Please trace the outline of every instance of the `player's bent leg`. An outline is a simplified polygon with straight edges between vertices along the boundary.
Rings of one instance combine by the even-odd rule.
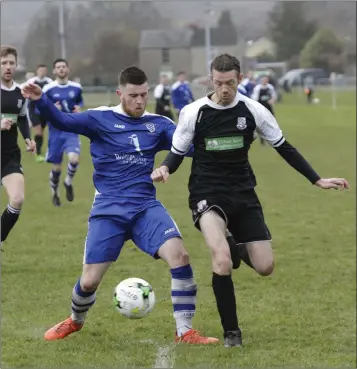
[[[192,321],[195,314],[197,287],[194,278],[188,255],[183,246],[181,235],[175,222],[160,203],[156,202],[153,206],[147,209],[138,216],[132,230],[133,240],[138,247],[155,258],[161,258],[166,261],[170,268],[171,276],[171,295],[176,325],[176,342],[182,342],[194,344],[206,344],[219,342],[217,338],[202,337],[197,331],[192,328]]]
[[[69,154],[68,152],[68,158],[69,160],[67,168],[67,173],[66,177],[64,181],[64,186],[66,190],[66,196],[67,200],[71,202],[72,201],[74,200],[73,179],[77,171],[79,164],[79,154],[74,152],[70,152]]]
[[[189,262],[189,257],[183,245],[181,238],[177,237],[173,237],[165,242],[158,250],[157,255],[161,258],[166,261],[170,268],[172,278],[171,283],[171,296],[174,312],[174,316],[176,323],[176,330],[175,341],[193,344],[211,344],[220,342],[217,338],[203,336],[196,330],[192,329],[192,321],[195,314],[196,306],[196,301],[197,287],[193,275],[192,267]]]
[[[61,164],[52,164],[52,169],[49,176],[50,184],[52,195],[52,201],[53,205],[57,207],[61,206],[61,203],[58,188],[59,188],[59,184],[61,173]]]
[[[221,322],[224,332],[224,343],[225,347],[242,346],[242,337],[238,322],[236,303],[233,280],[231,275],[232,271],[232,263],[230,249],[226,237],[226,222],[215,210],[209,210],[200,216],[199,221],[200,228],[205,239],[207,245],[211,251],[213,271],[212,282],[213,291],[216,299],[217,307],[220,316]]]
[[[52,164],[52,170],[50,173],[50,184],[52,195],[52,201],[53,205],[57,207],[61,205],[59,192],[58,187],[59,189],[59,184],[61,173],[61,164],[63,159],[64,147],[64,138],[56,133],[49,132],[48,145],[46,156],[46,161]]]
[[[45,333],[45,340],[55,340],[62,339],[73,333],[78,331],[83,327],[86,316],[90,308],[94,305],[96,297],[96,291],[101,281],[112,262],[116,260],[119,255],[125,240],[125,231],[118,222],[112,219],[92,218],[89,223],[85,247],[84,264],[81,278],[76,283],[72,291],[71,316],[65,320],[57,324]]]
[[[72,312],[70,317],[54,326],[45,333],[45,340],[49,341],[54,340],[62,339],[75,332],[79,331],[83,327],[85,318],[90,308],[94,305],[96,298],[96,291],[101,281],[112,262],[105,262],[107,263],[95,264],[84,264],[81,278],[76,283],[72,292],[72,301],[71,306]]]
[[[8,235],[18,220],[22,207],[24,200],[24,176],[19,173],[12,173],[2,178],[2,183],[8,195],[9,202],[1,217],[1,242],[5,241]]]
[[[272,274],[274,269],[274,259],[272,247],[270,241],[266,240],[260,241],[250,242],[245,245],[249,255],[252,264],[256,272],[262,276],[268,276]]]
[[[34,140],[36,144],[36,162],[44,162],[45,160],[44,156],[42,155],[43,137],[43,129],[41,124],[39,121],[39,124],[35,125],[33,125],[34,139]]]

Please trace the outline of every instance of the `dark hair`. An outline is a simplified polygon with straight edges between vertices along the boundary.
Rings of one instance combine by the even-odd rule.
[[[126,68],[121,71],[118,79],[120,85],[125,86],[128,84],[139,85],[141,85],[148,81],[147,77],[144,71],[139,68],[135,66],[131,66]]]
[[[238,76],[241,72],[240,61],[235,57],[227,53],[225,53],[216,57],[212,62],[210,68],[211,74],[213,70],[220,72],[228,72],[233,70],[237,70]]]
[[[40,68],[47,68],[47,65],[43,64],[39,64],[39,66],[38,64],[36,69],[38,70]]]
[[[177,74],[177,76],[183,75],[186,74],[184,71],[179,71]]]
[[[8,45],[2,45],[1,48],[1,57],[5,57],[9,55],[14,55],[17,62],[17,56],[18,56],[16,48],[12,46]]]
[[[62,58],[57,58],[53,63],[53,67],[55,68],[57,63],[61,62],[65,63],[68,68],[68,61],[66,59]]]

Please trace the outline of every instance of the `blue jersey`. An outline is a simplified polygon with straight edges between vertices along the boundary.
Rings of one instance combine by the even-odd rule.
[[[249,97],[251,96],[256,85],[256,83],[248,78],[246,78],[242,80],[241,85],[245,88],[246,92],[245,96]]]
[[[113,199],[124,202],[129,206],[138,209],[146,203],[156,199],[156,190],[151,178],[156,153],[163,150],[170,150],[173,136],[176,126],[171,120],[163,116],[147,113],[139,118],[130,117],[125,114],[120,106],[114,107],[102,107],[76,114],[65,114],[57,109],[49,100],[47,96],[43,94],[40,100],[36,101],[36,106],[44,117],[50,121],[56,129],[86,136],[91,140],[90,149],[94,169],[93,180],[98,196],[103,199]],[[98,206],[94,206],[91,212],[100,211],[102,216],[104,210]],[[187,156],[192,156],[192,147]]]
[[[175,109],[180,110],[185,106],[194,101],[194,99],[190,86],[187,82],[180,82],[178,81],[172,85],[171,93],[172,95],[172,101],[175,108]]]
[[[53,103],[60,102],[61,106],[63,112],[69,113],[73,112],[75,105],[83,107],[82,86],[78,83],[70,81],[66,84],[60,84],[56,81],[55,81],[44,86],[43,91],[47,96]],[[54,128],[49,121],[49,126],[52,130]]]
[[[246,88],[240,83],[238,86],[238,92],[243,95],[246,96],[248,95]]]

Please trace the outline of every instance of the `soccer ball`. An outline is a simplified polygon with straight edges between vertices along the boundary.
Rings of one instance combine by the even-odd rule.
[[[115,288],[114,293],[114,303],[117,310],[122,316],[132,319],[138,319],[142,318],[152,311],[155,304],[155,294],[150,284],[144,280],[139,278],[128,278],[119,283]]]

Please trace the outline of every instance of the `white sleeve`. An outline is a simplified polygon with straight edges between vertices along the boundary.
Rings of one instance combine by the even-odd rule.
[[[180,112],[178,123],[172,139],[172,146],[171,150],[174,154],[181,155],[185,155],[189,150],[195,134],[195,127],[197,116],[196,108],[192,113],[192,106],[188,105],[183,108]]]
[[[273,85],[270,84],[268,85],[270,90],[271,90],[273,102],[275,102],[277,97],[276,92],[276,91]]]
[[[261,86],[260,88],[261,85],[256,85],[253,90],[251,97],[251,99],[254,99],[252,100],[258,101],[259,99],[259,94],[260,90]]]
[[[51,88],[49,86],[52,84],[46,84],[42,89],[42,93],[46,94],[49,90]]]
[[[154,98],[156,99],[160,99],[162,96],[164,89],[163,85],[161,84],[160,84],[156,86],[154,92]]]
[[[284,143],[285,139],[281,130],[274,116],[261,104],[257,102],[250,100],[252,101],[244,101],[253,115],[256,123],[256,131],[260,137],[269,143],[272,147],[278,147]]]
[[[19,116],[27,116],[28,102],[28,100],[26,99],[23,104],[21,109],[19,113]]]

